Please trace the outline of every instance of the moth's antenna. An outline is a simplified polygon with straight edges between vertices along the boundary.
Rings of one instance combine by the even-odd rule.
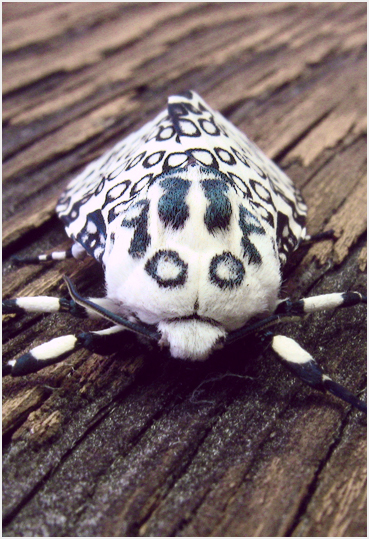
[[[66,276],[63,277],[67,285],[69,293],[73,300],[78,304],[98,314],[102,317],[114,323],[122,326],[133,332],[140,334],[155,340],[159,341],[161,337],[159,333],[150,327],[143,324],[138,324],[130,321],[114,313],[79,295],[70,279]]]

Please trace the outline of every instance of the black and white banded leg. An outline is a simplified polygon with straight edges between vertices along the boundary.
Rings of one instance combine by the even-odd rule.
[[[358,292],[350,292],[334,293],[304,298],[294,302],[288,299],[281,300],[273,314],[266,318],[262,319],[231,332],[226,336],[225,344],[229,344],[252,334],[259,333],[265,329],[287,321],[295,321],[309,314],[319,311],[340,308],[350,307],[361,303],[366,304],[367,300],[366,296]]]
[[[293,321],[312,313],[332,309],[349,307],[367,302],[367,297],[358,292],[349,292],[327,294],[301,299],[294,302],[288,299],[281,301],[271,316],[229,333],[226,339],[226,344],[256,333],[264,342],[270,342],[272,348],[282,362],[298,377],[316,389],[326,390],[361,410],[366,413],[366,404],[341,385],[335,382],[325,374],[308,352],[292,339],[279,335],[274,336],[269,329],[277,324],[288,321]]]
[[[334,240],[337,239],[337,238],[333,229],[331,229],[326,231],[318,233],[314,235],[306,235],[304,239],[301,244],[302,245],[308,244],[324,240],[330,239]]]
[[[45,367],[62,361],[74,352],[82,348],[104,355],[110,354],[119,348],[120,333],[127,328],[116,325],[109,328],[98,331],[85,332],[78,335],[71,334],[55,338],[34,348],[30,351],[17,359],[11,360],[3,367],[3,375],[21,376],[39,371]]]
[[[10,374],[15,377],[38,371],[48,365],[60,362],[73,352],[83,347],[103,355],[109,354],[119,349],[120,332],[127,329],[158,342],[161,337],[154,327],[122,317],[118,312],[120,308],[107,298],[99,298],[91,299],[80,296],[69,278],[65,278],[72,300],[62,300],[45,296],[33,298],[19,298],[12,300],[6,300],[5,307],[9,312],[50,312],[67,311],[77,317],[102,318],[116,324],[106,330],[88,332],[77,335],[68,335],[56,338],[33,349],[16,360],[9,361],[3,369],[3,376]],[[106,309],[107,305],[115,310]]]
[[[281,360],[295,375],[314,388],[328,391],[366,413],[367,405],[362,401],[341,385],[335,382],[327,375],[322,370],[310,354],[292,339],[279,335],[273,337],[272,344],[272,348]],[[349,292],[327,294],[301,299],[293,303],[288,299],[281,302],[276,309],[275,314],[288,317],[291,316],[303,316],[312,313],[330,309],[351,307],[358,304],[367,302],[367,297],[357,292]]]
[[[84,248],[78,243],[74,243],[71,248],[64,251],[55,251],[49,254],[41,254],[37,256],[33,257],[20,257],[16,256],[12,257],[12,262],[17,265],[28,264],[37,264],[48,261],[60,261],[69,258],[82,259],[86,256],[86,252]]]
[[[329,392],[359,409],[361,411],[366,413],[367,409],[366,403],[357,398],[354,394],[341,385],[334,381],[328,376],[322,370],[311,355],[306,351],[294,340],[285,336],[277,335],[272,337],[272,348],[279,358],[296,376],[315,389]]]
[[[361,303],[366,303],[367,299],[364,295],[357,292],[336,292],[332,294],[323,294],[320,296],[313,296],[309,298],[305,298],[294,301],[287,299],[281,301],[275,311],[274,314],[278,315],[303,316],[307,314],[333,309],[348,307],[352,307]]]
[[[287,299],[280,302],[275,311],[274,315],[300,316],[324,310],[328,310],[338,308],[344,308],[353,306],[362,303],[367,303],[367,297],[358,292],[352,291],[347,291],[347,292],[327,294],[305,298],[293,302]]]
[[[68,313],[78,318],[99,318],[102,316],[94,310],[79,304],[72,299],[64,298],[58,298],[47,296],[37,296],[33,297],[21,297],[13,299],[3,300],[2,305],[2,314],[17,314],[38,313],[54,313],[61,312]],[[118,312],[118,307],[113,302],[106,298],[88,298],[90,301],[106,310]]]

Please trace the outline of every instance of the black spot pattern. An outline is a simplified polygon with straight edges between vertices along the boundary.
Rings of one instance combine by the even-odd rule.
[[[206,209],[204,220],[208,231],[213,234],[218,230],[225,230],[229,225],[232,212],[232,207],[227,195],[228,189],[228,185],[219,175],[219,179],[208,179],[200,182],[201,186],[205,193],[206,197],[210,202]]]
[[[249,260],[249,263],[260,265],[262,261],[261,256],[258,250],[254,244],[250,241],[249,236],[252,232],[261,235],[265,235],[265,230],[261,226],[257,218],[250,213],[247,209],[240,205],[239,210],[239,224],[243,234],[243,236],[241,240],[241,244],[244,250],[244,256],[248,256]]]
[[[129,193],[130,197],[134,197],[135,196],[147,187],[147,185],[150,181],[152,177],[152,174],[147,174],[133,184]]]
[[[107,234],[106,231],[106,226],[100,210],[96,210],[95,212],[89,214],[86,222],[80,234],[75,238],[85,249],[88,253],[100,262],[102,261],[102,257],[104,252]]]
[[[293,249],[297,246],[297,241],[291,232],[289,224],[289,220],[287,216],[280,212],[279,211],[277,218],[277,235],[278,241],[277,245],[278,247],[278,251],[286,256],[287,256],[289,249]]]
[[[197,127],[195,123],[190,120],[186,119],[179,119],[177,120],[176,129],[177,135],[181,136],[192,137],[199,137],[201,136],[201,132],[199,128]]]
[[[261,183],[254,180],[250,180],[250,184],[251,188],[258,197],[260,199],[268,205],[274,206],[269,190],[261,184]]]
[[[251,207],[255,209],[256,214],[262,219],[268,223],[273,229],[275,221],[273,216],[271,212],[270,212],[261,204],[257,202],[255,202],[251,200],[252,201],[249,201]]]
[[[266,174],[264,170],[251,158],[250,154],[244,150],[241,151],[240,149],[232,148],[234,154],[238,160],[252,170],[257,172],[260,177],[265,179],[266,178]]]
[[[157,283],[160,287],[167,288],[172,288],[184,285],[187,279],[188,265],[179,256],[177,252],[170,250],[160,250],[155,253],[156,254],[145,263],[145,270]]]
[[[166,191],[165,192],[158,201],[158,213],[161,220],[165,226],[171,226],[172,228],[177,230],[184,227],[186,221],[189,216],[189,209],[185,199],[190,187],[190,182],[176,175],[170,175],[159,182],[160,186]]]
[[[94,193],[96,195],[97,195],[104,190],[105,186],[106,178],[103,176]]]
[[[131,209],[140,209],[139,215],[130,219],[123,219],[121,227],[134,228],[134,233],[128,252],[133,258],[142,258],[151,242],[151,238],[148,232],[148,222],[149,200],[142,200],[133,205]]]

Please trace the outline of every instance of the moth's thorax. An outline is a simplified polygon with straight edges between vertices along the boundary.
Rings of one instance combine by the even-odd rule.
[[[172,354],[178,357],[206,357],[225,332],[243,326],[251,317],[268,315],[275,310],[280,286],[280,263],[276,252],[275,239],[268,225],[232,187],[221,174],[212,169],[196,165],[191,165],[161,176],[127,209],[120,227],[115,230],[113,240],[108,246],[104,260],[106,275],[107,296],[145,323],[158,324],[163,334],[163,341],[170,346]],[[192,316],[197,317],[190,322],[174,324],[172,320]],[[213,327],[200,323],[201,319],[213,320]],[[181,331],[184,339],[177,338]]]

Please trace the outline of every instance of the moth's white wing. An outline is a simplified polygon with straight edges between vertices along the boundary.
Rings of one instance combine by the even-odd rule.
[[[134,200],[144,199],[147,191],[158,176],[194,160],[199,163],[222,172],[231,186],[257,216],[261,218],[276,241],[280,259],[283,264],[305,233],[304,227],[306,208],[300,194],[286,175],[237,129],[220,114],[214,111],[194,92],[187,92],[180,96],[171,96],[168,101],[168,108],[136,132],[117,144],[107,153],[91,164],[76,178],[72,181],[58,202],[57,211],[65,225],[68,235],[83,246],[87,252],[101,262],[104,253],[107,233],[113,233],[117,217],[124,214]]]

